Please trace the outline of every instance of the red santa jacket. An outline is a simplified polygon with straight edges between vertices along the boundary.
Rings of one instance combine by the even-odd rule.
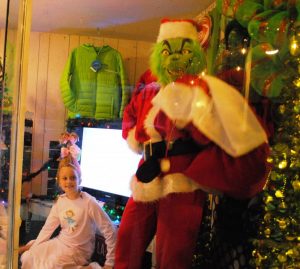
[[[248,198],[261,191],[265,183],[269,169],[266,159],[269,153],[269,145],[265,142],[261,142],[256,146],[239,156],[232,156],[217,143],[204,134],[202,129],[193,120],[187,119],[185,123],[176,122],[176,120],[160,107],[153,104],[153,100],[160,92],[160,86],[157,82],[152,82],[145,87],[142,91],[135,95],[125,109],[123,120],[123,136],[127,141],[130,148],[137,152],[142,153],[143,149],[143,144],[148,141],[152,143],[160,141],[172,141],[182,138],[186,139],[191,138],[201,145],[205,145],[204,149],[196,153],[187,154],[175,156],[167,156],[170,166],[167,172],[163,172],[150,183],[142,183],[135,177],[132,178],[131,187],[134,200],[139,201],[153,201],[162,198],[170,193],[191,192],[198,189],[211,192],[223,193],[235,198]],[[209,85],[205,82],[199,87],[206,92]],[[141,158],[140,165],[145,161]]]

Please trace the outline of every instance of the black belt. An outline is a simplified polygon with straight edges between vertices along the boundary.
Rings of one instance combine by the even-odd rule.
[[[136,175],[139,181],[146,183],[150,182],[161,173],[161,169],[159,159],[170,156],[182,155],[195,153],[199,152],[204,149],[208,145],[200,145],[195,142],[191,139],[178,139],[168,145],[168,150],[167,147],[166,141],[162,141],[154,143],[144,143],[144,156],[145,162],[136,170]]]
[[[146,160],[150,158],[151,157],[153,157],[157,159],[163,158],[167,156],[172,156],[189,154],[196,153],[203,149],[203,146],[200,145],[195,142],[191,139],[177,139],[177,140],[170,142],[167,151],[167,141],[162,141],[154,143],[148,142],[144,144],[144,159]]]

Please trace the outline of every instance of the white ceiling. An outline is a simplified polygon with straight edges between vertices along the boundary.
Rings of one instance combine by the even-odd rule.
[[[214,0],[32,0],[32,31],[64,33],[72,34],[93,35],[150,41],[154,41],[156,37],[161,19],[165,17],[172,18],[194,18],[214,2]]]

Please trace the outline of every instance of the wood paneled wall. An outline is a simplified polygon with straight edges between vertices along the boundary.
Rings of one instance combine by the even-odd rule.
[[[26,110],[32,113],[33,127],[33,136],[32,159],[31,171],[35,171],[39,169],[43,163],[48,160],[49,152],[49,141],[58,139],[61,133],[65,130],[66,116],[66,111],[60,95],[59,81],[69,54],[75,48],[82,44],[89,43],[99,46],[108,45],[118,50],[122,55],[130,84],[133,88],[140,75],[148,68],[149,56],[152,43],[137,41],[74,35],[70,35],[36,32],[31,32],[30,42],[28,80]],[[47,191],[47,170],[34,179],[26,189],[37,195],[44,195]]]

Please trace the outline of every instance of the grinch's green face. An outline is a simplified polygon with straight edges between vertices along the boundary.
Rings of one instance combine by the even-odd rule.
[[[153,73],[158,77],[159,81],[163,84],[167,84],[171,82],[176,80],[181,77],[185,74],[197,74],[204,69],[205,65],[205,60],[204,55],[199,45],[195,41],[188,39],[180,38],[171,39],[165,40],[155,45],[154,50],[151,56],[151,68]]]
[[[187,39],[182,39],[180,43],[178,40],[170,39],[172,40],[167,40],[163,41],[162,49],[161,53],[162,61],[161,60],[162,67],[165,73],[165,76],[169,77],[173,81],[185,74],[188,67],[192,60],[193,52],[192,54],[193,49],[192,47],[191,40]]]

